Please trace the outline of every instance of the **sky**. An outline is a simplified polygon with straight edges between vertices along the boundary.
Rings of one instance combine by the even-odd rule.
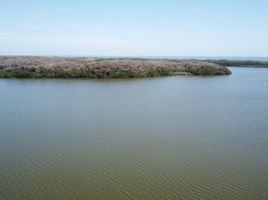
[[[170,57],[183,56],[242,56],[268,57],[268,0],[262,0],[108,0],[0,0],[0,55],[26,55],[91,56],[128,56],[132,57],[157,56],[166,56]]]

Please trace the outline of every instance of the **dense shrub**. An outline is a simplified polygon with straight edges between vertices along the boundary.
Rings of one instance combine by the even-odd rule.
[[[0,57],[0,78],[127,78],[150,77],[164,76],[180,74],[205,75],[222,75],[231,73],[227,68],[210,62],[192,61],[179,61],[157,60],[135,59],[103,59],[75,58],[53,57]]]

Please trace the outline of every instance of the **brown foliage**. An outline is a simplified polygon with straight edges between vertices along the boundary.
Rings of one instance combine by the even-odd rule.
[[[104,59],[80,57],[44,57],[22,56],[0,56],[0,73],[8,76],[13,77],[46,78],[53,78],[62,77],[66,78],[70,77],[83,78],[121,78],[144,77],[148,77],[172,75],[182,74],[201,75],[219,75],[230,74],[230,71],[226,68],[214,63],[198,61],[182,61],[160,60],[125,59]]]

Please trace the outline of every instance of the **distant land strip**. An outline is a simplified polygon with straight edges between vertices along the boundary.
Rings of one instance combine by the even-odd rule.
[[[197,75],[201,76],[222,75],[228,75],[232,73],[226,66],[251,66],[268,67],[268,62],[252,61],[240,61],[218,60],[180,60],[158,59],[126,58],[103,58],[81,57],[55,57],[33,56],[0,56],[0,78],[30,78],[34,79],[43,78],[103,78],[140,78],[165,76],[182,75]]]
[[[202,61],[210,62],[221,65],[221,66],[225,66],[240,67],[246,67],[263,68],[268,68],[268,61],[260,61],[244,60],[227,60],[223,59],[225,60],[204,60]]]

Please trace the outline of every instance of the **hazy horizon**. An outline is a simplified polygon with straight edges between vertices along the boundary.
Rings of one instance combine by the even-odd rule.
[[[123,56],[117,55],[113,56],[105,55],[107,56],[99,55],[61,55],[57,54],[51,55],[39,54],[24,54],[26,55],[18,54],[13,54],[15,55],[9,54],[5,54],[1,55],[0,53],[0,56],[4,56],[27,57],[61,57],[80,58],[78,57],[84,58],[82,57],[89,58],[103,58],[107,59],[112,58],[119,58],[119,59],[123,58],[127,58],[136,59],[134,58],[141,59],[171,59],[192,60],[190,59],[197,60],[226,60],[253,61],[268,61],[268,56],[220,56]]]
[[[148,1],[144,2],[140,0],[134,2],[118,0],[112,2],[103,0],[98,1],[72,0],[67,2],[62,0],[54,1],[38,2],[29,0],[23,1],[14,0],[1,3],[0,22],[0,55],[32,55],[57,56],[127,57],[234,57],[249,57],[254,58],[268,57],[268,42],[267,38],[268,32],[267,24],[268,14],[268,2],[263,0],[251,1],[243,1],[239,0],[234,2],[229,0],[222,2],[208,0],[200,2],[192,1]]]

